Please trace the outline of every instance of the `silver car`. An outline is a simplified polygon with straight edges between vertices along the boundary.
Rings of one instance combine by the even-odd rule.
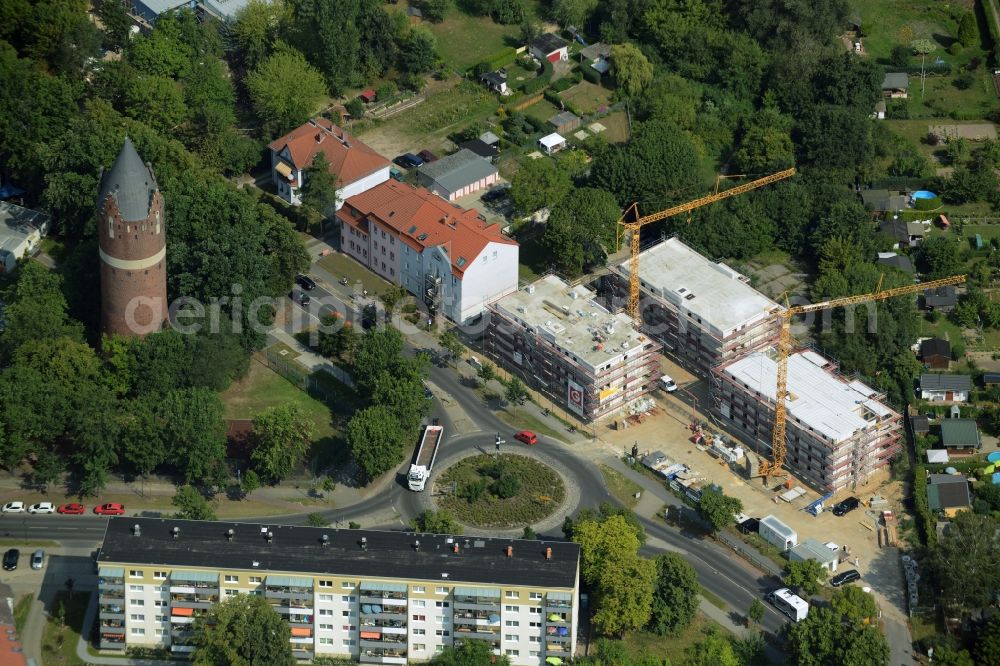
[[[32,554],[31,561],[31,569],[39,570],[43,568],[44,564],[45,553],[42,549],[38,549]]]

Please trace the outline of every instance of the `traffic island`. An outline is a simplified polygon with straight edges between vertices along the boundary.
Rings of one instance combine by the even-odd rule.
[[[458,521],[473,527],[508,529],[532,525],[549,517],[562,507],[566,494],[565,484],[553,468],[533,458],[521,455],[505,454],[499,456],[482,454],[463,458],[444,470],[436,481],[434,501],[440,509],[448,510]]]

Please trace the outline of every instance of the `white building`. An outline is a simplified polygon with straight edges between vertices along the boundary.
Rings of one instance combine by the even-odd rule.
[[[270,144],[272,171],[272,179],[282,199],[294,205],[301,205],[301,189],[304,183],[304,172],[311,166],[316,155],[322,153],[329,164],[330,172],[336,175],[338,188],[336,210],[340,208],[347,198],[360,194],[388,180],[390,176],[390,162],[358,139],[323,117],[311,120]]]
[[[530,55],[540,60],[548,60],[549,62],[568,61],[568,43],[563,39],[554,33],[544,33],[531,41],[528,47]]]
[[[839,550],[836,544],[826,544],[812,538],[807,538],[803,542],[798,544],[789,551],[789,560],[793,562],[797,561],[814,560],[820,563],[822,567],[832,573],[836,572],[839,562]]]
[[[964,402],[968,400],[972,385],[970,375],[935,373],[926,373],[921,375],[919,389],[921,399],[933,402]]]
[[[551,155],[566,147],[567,143],[565,138],[558,133],[552,133],[539,139],[538,144],[539,148],[547,154]]]
[[[759,520],[758,533],[764,540],[783,551],[792,550],[797,544],[797,533],[789,526],[773,515],[769,515]]]
[[[0,202],[0,272],[9,273],[15,269],[18,261],[35,250],[40,242],[42,237],[46,235],[49,229],[50,219],[48,215],[26,208],[5,202]]]
[[[349,199],[337,214],[342,230],[342,250],[385,279],[402,286],[419,298],[433,311],[439,311],[457,323],[465,323],[481,314],[487,302],[517,290],[519,246],[515,241],[502,234],[499,225],[486,223],[475,210],[467,210],[443,200],[427,190],[390,180],[367,192]]]

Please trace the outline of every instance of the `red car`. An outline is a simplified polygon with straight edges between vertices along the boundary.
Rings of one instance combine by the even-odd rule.
[[[523,430],[515,434],[515,439],[524,443],[528,445],[536,445],[538,441],[536,434],[531,431],[527,430]]]
[[[76,515],[81,515],[85,513],[85,506],[78,503],[61,504],[57,509],[57,512],[61,514]]]
[[[119,503],[107,503],[102,505],[101,505],[94,508],[94,513],[102,515],[106,515],[117,516],[124,515],[125,511],[124,505]]]

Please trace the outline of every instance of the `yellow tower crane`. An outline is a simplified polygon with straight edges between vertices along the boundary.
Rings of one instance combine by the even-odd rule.
[[[768,184],[788,178],[797,173],[794,167],[744,184],[690,201],[644,217],[639,217],[637,203],[632,204],[618,221],[617,247],[621,247],[622,234],[626,231],[631,232],[630,243],[631,247],[629,267],[629,294],[627,312],[635,322],[640,323],[639,303],[640,295],[639,261],[640,247],[640,230],[644,225],[654,222],[710,204],[720,200],[735,196]],[[717,179],[716,190],[719,184]],[[632,221],[626,220],[633,217]]]
[[[757,474],[763,477],[766,484],[769,478],[781,475],[786,451],[785,427],[786,423],[786,407],[784,398],[787,393],[787,366],[792,344],[790,328],[792,317],[802,314],[887,299],[899,296],[912,294],[925,290],[964,282],[967,276],[960,275],[902,287],[880,290],[881,278],[875,292],[834,299],[818,303],[788,307],[774,315],[780,322],[780,328],[777,352],[777,372],[775,409],[771,461],[762,461]]]

